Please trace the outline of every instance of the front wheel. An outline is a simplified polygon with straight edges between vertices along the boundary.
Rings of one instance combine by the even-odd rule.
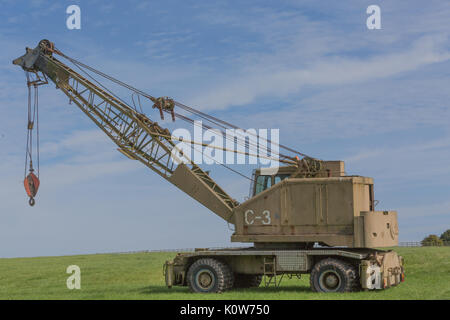
[[[359,287],[359,279],[358,272],[355,266],[342,260],[331,258],[326,258],[326,259],[319,261],[313,268],[310,275],[310,284],[313,291],[318,292],[347,292],[356,291]]]
[[[192,292],[201,293],[220,293],[232,287],[233,285],[233,274],[229,266],[222,262],[211,258],[204,258],[196,261],[189,267],[186,278],[188,286]]]

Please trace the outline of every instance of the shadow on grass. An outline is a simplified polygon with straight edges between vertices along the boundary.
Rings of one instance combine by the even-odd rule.
[[[290,292],[311,292],[310,287],[304,286],[287,286],[273,287],[275,286],[267,287],[261,286],[257,288],[239,289],[232,289],[226,292],[247,293],[251,294],[258,293],[267,293]],[[161,294],[179,293],[191,294],[190,290],[186,287],[173,287],[169,289],[165,286],[155,286],[151,285],[137,289],[138,292],[142,294]]]

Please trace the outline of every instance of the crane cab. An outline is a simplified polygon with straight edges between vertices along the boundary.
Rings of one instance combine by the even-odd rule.
[[[232,241],[241,242],[266,243],[319,243],[331,246],[362,247],[368,248],[394,246],[398,244],[398,234],[397,213],[393,211],[375,211],[373,179],[368,177],[354,176],[346,176],[344,172],[344,163],[340,161],[332,161],[323,163],[323,169],[313,177],[305,177],[303,173],[293,166],[283,167],[274,175],[264,175],[261,170],[255,170],[254,175],[254,183],[252,187],[252,197],[234,209],[235,232],[232,236]]]

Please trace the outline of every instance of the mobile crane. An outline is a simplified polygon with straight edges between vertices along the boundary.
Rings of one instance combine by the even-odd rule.
[[[150,99],[162,118],[165,113],[170,114],[173,120],[185,117],[175,112],[175,106],[194,112],[218,125],[232,126],[226,122],[186,106],[167,97],[156,98],[69,57],[60,51],[49,40],[41,40],[35,49],[26,48],[26,53],[12,62],[36,77],[28,81],[29,87],[48,83],[48,78],[74,103],[118,146],[118,150],[130,159],[139,161],[235,227],[231,242],[253,243],[252,247],[214,250],[208,249],[197,249],[193,252],[178,253],[174,259],[164,264],[165,281],[169,288],[175,285],[188,286],[192,292],[221,292],[236,287],[252,287],[259,286],[264,275],[264,284],[278,286],[284,275],[291,277],[310,273],[310,284],[313,291],[320,292],[345,292],[362,289],[381,289],[397,285],[405,279],[403,258],[394,251],[377,249],[381,247],[391,247],[398,245],[398,232],[397,215],[396,211],[375,211],[373,178],[345,175],[343,161],[322,161],[299,153],[294,157],[284,156],[281,162],[285,164],[274,174],[267,174],[259,169],[254,171],[251,197],[241,204],[228,195],[210,176],[185,154],[178,152],[179,159],[175,159],[172,152],[176,146],[168,129],[163,128],[137,108],[126,103],[89,75],[88,70],[129,89],[141,97]],[[65,58],[86,74],[86,78],[56,58],[55,54]],[[33,197],[38,186],[33,185],[35,176],[27,180]]]

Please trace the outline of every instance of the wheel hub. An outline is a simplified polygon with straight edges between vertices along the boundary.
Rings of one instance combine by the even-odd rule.
[[[320,277],[319,282],[321,287],[327,291],[336,291],[338,288],[340,284],[341,280],[339,274],[338,274],[334,271],[330,271],[323,273]]]
[[[208,289],[214,286],[215,280],[214,282],[214,277],[211,271],[203,269],[198,272],[197,275],[196,279],[197,285],[203,289]]]
[[[329,275],[325,280],[326,285],[329,287],[335,287],[338,283],[338,278],[334,275]]]

